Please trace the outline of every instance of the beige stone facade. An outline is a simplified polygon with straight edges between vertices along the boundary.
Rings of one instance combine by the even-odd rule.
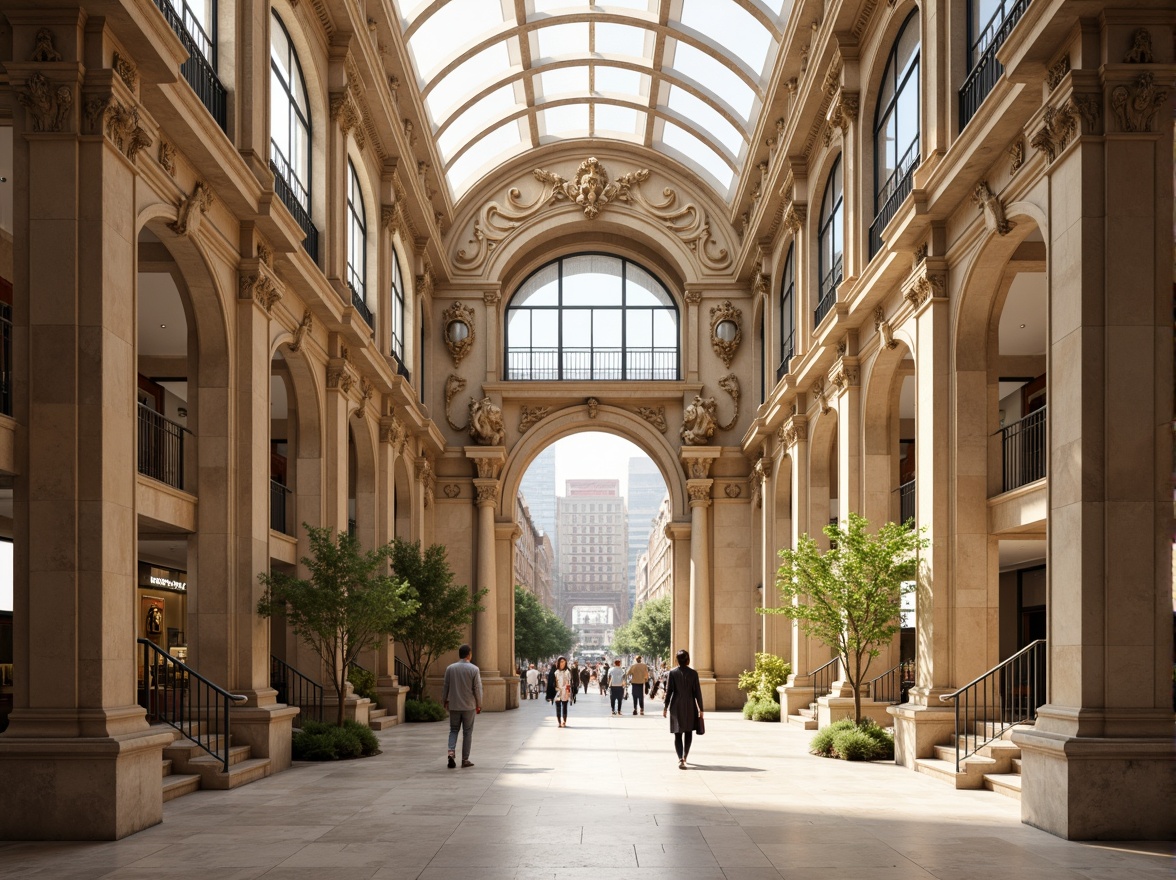
[[[1034,727],[1015,734],[1024,755],[1023,820],[1069,838],[1164,837],[1173,830],[1172,581],[1173,8],[1166,0],[1080,3],[1020,0],[997,48],[973,47],[963,1],[796,0],[774,15],[752,0],[733,4],[767,28],[773,53],[762,75],[737,68],[754,96],[746,115],[694,84],[695,97],[722,118],[746,122],[727,189],[654,133],[699,122],[647,101],[649,137],[543,137],[532,80],[519,81],[530,144],[451,188],[395,0],[357,5],[336,0],[222,1],[210,36],[216,76],[189,85],[194,39],[149,2],[4,4],[0,125],[13,148],[0,276],[12,282],[10,412],[0,415],[0,466],[10,498],[15,561],[13,712],[0,744],[0,838],[119,838],[161,821],[161,735],[139,704],[140,562],[185,574],[182,641],[190,665],[243,700],[233,728],[276,773],[288,762],[292,715],[271,684],[271,657],[317,673],[307,647],[256,614],[259,571],[299,570],[308,545],[300,523],[352,529],[365,547],[400,537],[445,545],[459,582],[490,590],[470,632],[490,712],[518,707],[512,643],[519,485],[529,462],[558,438],[590,429],[633,441],[658,465],[669,493],[658,583],[673,596],[673,647],[689,647],[709,707],[738,707],[737,677],[760,647],[792,659],[787,699],[801,701],[830,651],[757,607],[775,603],[776,550],[855,510],[875,523],[911,514],[931,542],[920,560],[912,641],[916,685],[894,715],[901,763],[911,765],[952,729],[948,694],[997,664],[1039,627],[1048,644],[1048,698]],[[623,277],[656,280],[674,330],[670,372],[612,379],[513,374],[515,295],[544,268],[586,252],[624,261]],[[306,169],[298,194],[274,156],[272,48],[279,21],[303,83]],[[913,152],[892,154],[886,119],[910,45],[918,52]],[[642,21],[657,52],[654,93],[678,83],[663,52],[678,4],[659,1]],[[390,642],[365,659],[391,707],[403,697]],[[723,57],[706,35],[679,30],[685,45]],[[1044,601],[1019,574],[1045,564]],[[881,671],[907,658],[899,641],[878,662]],[[597,12],[578,10],[564,23],[580,26]]]
[[[524,496],[520,492],[516,501],[516,522],[521,526],[521,533],[514,546],[514,584],[522,586],[537,597],[545,607],[555,609],[552,577],[554,560],[551,540],[533,521]]]

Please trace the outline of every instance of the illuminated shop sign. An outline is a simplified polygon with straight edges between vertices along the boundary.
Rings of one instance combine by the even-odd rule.
[[[187,577],[186,572],[153,566],[141,563],[139,570],[139,588],[165,590],[176,592],[187,592]]]

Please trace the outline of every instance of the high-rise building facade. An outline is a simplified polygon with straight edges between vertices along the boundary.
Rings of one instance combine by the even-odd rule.
[[[630,605],[635,608],[638,603],[636,592],[636,569],[637,559],[648,543],[648,531],[651,521],[656,514],[663,498],[667,497],[664,478],[654,462],[646,456],[635,456],[629,459],[626,499],[628,523],[628,584],[630,592]]]
[[[565,495],[558,497],[557,510],[559,544],[558,559],[558,588],[559,604],[564,620],[588,637],[581,640],[593,645],[606,645],[611,639],[606,632],[628,621],[630,610],[627,576],[627,530],[624,499],[620,494],[620,480],[566,480]]]
[[[535,595],[544,606],[554,609],[554,600],[551,577],[554,561],[552,544],[548,536],[536,526],[531,516],[526,499],[520,492],[516,497],[516,521],[520,527],[520,534],[515,543],[514,558],[515,584],[520,585]]]

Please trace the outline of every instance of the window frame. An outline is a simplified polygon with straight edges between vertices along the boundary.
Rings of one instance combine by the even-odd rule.
[[[365,305],[369,305],[366,296],[367,262],[366,208],[354,163],[348,158],[347,201],[348,216],[347,229],[347,283],[353,292]],[[358,252],[362,262],[357,273],[352,261],[353,251],[353,236],[358,229],[360,245]],[[358,201],[359,210],[357,212],[353,198]]]
[[[912,146],[920,145],[922,97],[920,89],[921,65],[921,39],[915,52],[913,61],[900,82],[898,78],[900,72],[896,70],[899,46],[908,29],[919,16],[919,11],[916,7],[906,18],[892,43],[879,87],[874,126],[874,160],[875,166],[874,213],[876,217],[881,207],[880,201],[885,185],[899,176],[901,160]],[[916,124],[912,138],[903,147],[900,137],[895,138],[895,162],[894,171],[884,182],[879,176],[880,138],[885,123],[896,110],[900,99],[906,88],[911,85],[912,77],[914,81],[916,108]],[[894,78],[894,91],[885,108],[881,104],[887,78]],[[902,148],[902,155],[898,152]]]
[[[313,146],[309,94],[299,58],[288,29],[276,11],[271,9],[271,25],[276,23],[284,36],[288,50],[288,66],[296,73],[306,111],[304,116],[298,105],[291,83],[286,82],[273,58],[274,47],[272,35],[270,42],[270,67],[271,77],[270,100],[270,123],[271,160],[288,171],[290,176],[283,175],[284,180],[293,192],[296,199],[309,215],[311,211],[313,160]],[[276,92],[273,85],[275,78],[281,87],[280,92],[285,94],[287,110],[291,115],[289,129],[293,131],[293,124],[296,117],[305,136],[305,184],[301,179],[289,156],[275,144],[272,121],[276,111],[275,102]],[[282,162],[277,162],[272,154],[276,151]]]
[[[391,249],[391,331],[390,352],[403,365],[407,366],[404,361],[406,340],[405,329],[406,304],[403,276],[398,253],[393,242]]]
[[[787,373],[790,361],[795,354],[795,332],[796,328],[795,311],[795,241],[789,243],[781,280],[780,307],[780,361],[777,371],[777,382]]]
[[[820,323],[836,301],[836,288],[844,280],[844,182],[841,172],[841,157],[840,153],[834,160],[827,179],[820,209],[817,240],[818,262],[818,303],[814,313],[814,327]],[[825,243],[827,233],[833,236],[832,265],[827,268],[825,264]],[[840,252],[836,250],[839,223],[840,225]],[[841,182],[834,195],[833,188],[835,181]],[[830,206],[830,197],[834,200]]]

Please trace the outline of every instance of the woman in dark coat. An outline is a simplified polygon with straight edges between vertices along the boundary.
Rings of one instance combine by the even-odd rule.
[[[689,667],[689,653],[685,650],[679,650],[676,655],[678,667],[669,673],[664,699],[663,718],[669,714],[671,731],[675,736],[675,748],[679,761],[679,769],[686,769],[693,733],[701,730],[703,715],[703,701],[698,673]]]

